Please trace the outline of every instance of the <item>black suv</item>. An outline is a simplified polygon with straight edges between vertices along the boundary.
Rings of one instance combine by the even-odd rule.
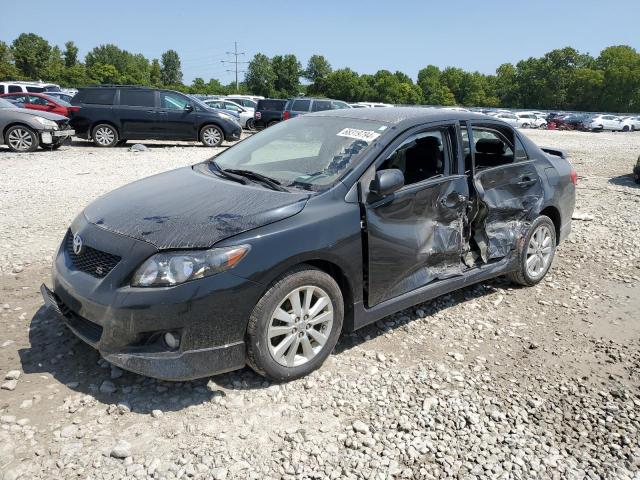
[[[80,89],[71,101],[81,109],[73,114],[71,122],[78,136],[82,138],[91,138],[98,147],[111,147],[125,142],[130,139],[183,140],[199,140],[206,146],[217,147],[225,140],[231,141],[240,139],[241,127],[231,115],[211,109],[197,99],[178,92],[135,86],[100,86]]]
[[[254,113],[254,126],[257,128],[265,128],[274,125],[282,120],[282,114],[287,103],[287,100],[281,99],[262,99],[259,100]]]

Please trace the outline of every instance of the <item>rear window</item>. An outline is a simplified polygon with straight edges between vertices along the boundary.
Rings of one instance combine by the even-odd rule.
[[[279,111],[283,111],[285,106],[286,102],[285,100],[260,100],[257,106],[257,110],[266,110]]]
[[[89,104],[106,105],[112,105],[113,103],[115,93],[115,89],[107,88],[102,89],[95,89],[85,90],[78,93],[74,99],[81,103]]]
[[[155,107],[155,92],[150,90],[128,89],[120,89],[120,105],[143,107]]]
[[[310,107],[311,101],[309,100],[294,100],[292,104],[291,109],[293,111],[299,111],[308,112]]]

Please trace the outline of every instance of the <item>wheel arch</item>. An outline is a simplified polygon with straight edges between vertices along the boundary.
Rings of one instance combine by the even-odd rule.
[[[562,222],[561,221],[561,215],[558,209],[554,205],[548,205],[539,213],[550,218],[554,226],[555,233],[556,239],[556,246],[559,242]]]
[[[25,122],[21,121],[14,121],[6,126],[3,130],[2,132],[2,136],[3,142],[6,135],[6,134],[9,129],[15,126],[22,126],[30,129],[37,133],[39,132],[39,130]]]

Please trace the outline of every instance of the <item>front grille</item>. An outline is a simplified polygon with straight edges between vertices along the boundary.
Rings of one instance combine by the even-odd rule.
[[[121,257],[86,246],[85,245],[80,255],[76,255],[73,250],[73,235],[69,229],[65,241],[65,249],[74,267],[78,270],[86,273],[98,278],[104,278],[118,263],[121,259]]]

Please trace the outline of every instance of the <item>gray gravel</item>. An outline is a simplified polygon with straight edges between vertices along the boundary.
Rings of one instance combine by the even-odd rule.
[[[568,149],[580,176],[577,219],[570,239],[559,249],[551,274],[536,288],[516,288],[502,278],[476,285],[393,315],[354,334],[345,335],[324,367],[307,378],[285,384],[271,384],[248,369],[194,382],[166,383],[114,369],[72,336],[42,306],[36,287],[48,279],[51,257],[71,219],[94,197],[139,177],[202,160],[212,153],[204,147],[152,147],[143,152],[76,147],[28,155],[16,155],[0,150],[1,245],[0,274],[0,378],[15,383],[12,390],[0,390],[0,479],[84,478],[89,479],[151,478],[158,479],[331,479],[442,478],[469,479],[640,479],[640,321],[640,191],[628,175],[640,149],[640,134],[528,131],[536,143]]]

